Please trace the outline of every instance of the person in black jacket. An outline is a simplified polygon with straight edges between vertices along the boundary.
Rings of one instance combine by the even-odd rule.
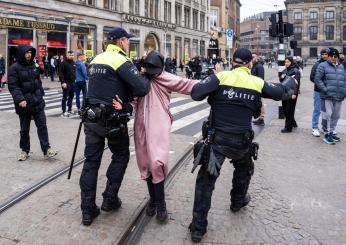
[[[294,78],[298,81],[298,88],[294,95],[292,95],[291,99],[284,101],[282,101],[283,110],[285,117],[285,126],[286,127],[281,130],[282,133],[288,133],[292,132],[292,128],[296,128],[297,124],[294,117],[296,104],[300,85],[300,74],[299,68],[295,62],[294,63],[293,57],[288,56],[290,57],[286,57],[285,62],[286,69],[285,69],[282,74],[281,79],[282,81],[286,76],[290,76]]]
[[[263,65],[259,62],[259,58],[257,54],[253,54],[252,57],[252,63],[251,74],[260,78],[263,80],[264,80],[265,74]],[[261,99],[261,112],[259,117],[255,120],[253,122],[254,125],[264,126],[265,125],[264,120],[264,113],[265,115],[264,107],[264,103],[262,97]]]
[[[20,123],[20,147],[22,151],[17,159],[20,161],[24,161],[29,157],[30,147],[30,140],[29,136],[30,124],[32,117],[35,122],[41,147],[45,158],[49,158],[54,156],[58,153],[50,148],[45,112],[44,113],[45,102],[43,98],[44,92],[41,79],[40,78],[40,67],[33,61],[37,51],[32,47],[27,45],[20,45],[18,48],[18,53],[17,62],[12,65],[9,70],[8,81],[9,90],[14,100],[16,113],[19,115]]]
[[[320,114],[320,91],[315,83],[315,76],[318,65],[323,62],[327,60],[328,60],[328,53],[329,49],[322,49],[321,52],[321,57],[314,65],[311,70],[310,79],[310,81],[314,83],[313,105],[312,125],[312,135],[316,137],[320,137],[320,134],[318,126]]]
[[[72,104],[75,90],[76,70],[76,66],[74,60],[74,52],[72,51],[68,51],[66,58],[61,64],[60,67],[60,72],[61,86],[63,90],[62,105],[62,115],[63,117],[67,117],[72,114]],[[66,101],[67,103],[68,110],[66,113]]]

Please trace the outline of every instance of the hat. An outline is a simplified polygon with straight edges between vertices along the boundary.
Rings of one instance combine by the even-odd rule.
[[[238,64],[245,64],[243,65],[250,63],[252,59],[252,55],[251,51],[245,48],[239,48],[234,52],[233,57],[233,62],[237,63]]]
[[[333,48],[329,48],[328,56],[332,56],[337,55],[335,56],[339,57],[339,51],[337,49]]]
[[[320,52],[321,56],[323,54],[328,54],[329,52],[329,48],[325,48],[321,50]]]
[[[147,56],[144,61],[144,65],[146,69],[146,73],[147,73],[150,75],[158,75],[162,73],[164,66],[164,58],[159,52],[155,51],[151,51]]]
[[[109,40],[113,40],[118,39],[123,37],[130,38],[135,37],[135,35],[127,33],[127,31],[122,28],[118,27],[114,28],[108,33],[108,38]]]

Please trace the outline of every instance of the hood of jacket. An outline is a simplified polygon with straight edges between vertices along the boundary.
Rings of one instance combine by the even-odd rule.
[[[17,58],[18,62],[24,65],[27,65],[32,64],[34,59],[36,55],[36,49],[29,45],[19,45],[17,49]],[[32,56],[29,62],[25,58],[25,53],[29,51],[32,51]]]

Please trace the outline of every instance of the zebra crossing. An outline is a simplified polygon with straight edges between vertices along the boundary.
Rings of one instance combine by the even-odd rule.
[[[194,101],[189,97],[171,97],[170,110],[174,118],[171,132],[186,135],[192,136],[199,137],[202,123],[205,120],[209,113],[209,106],[206,101]],[[61,102],[62,94],[61,90],[50,90],[45,92],[44,98],[46,103],[45,112],[48,117],[59,117],[61,114]],[[0,113],[15,113],[15,110],[12,98],[10,93],[0,93]],[[61,118],[61,120],[72,119],[79,119],[79,115],[71,115],[67,118]],[[130,129],[133,125],[133,117],[129,122]],[[76,108],[74,99],[73,108]],[[81,98],[82,101],[82,95]]]

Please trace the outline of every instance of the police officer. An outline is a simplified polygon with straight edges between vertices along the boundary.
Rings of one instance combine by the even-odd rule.
[[[275,99],[273,100],[287,99],[293,94],[297,84],[293,78],[289,78],[281,84],[274,84],[268,83],[257,77],[251,75],[250,67],[251,67],[252,54],[248,49],[240,48],[235,51],[233,58],[233,69],[230,71],[224,71],[208,77],[193,87],[191,95],[194,100],[202,100],[208,96],[208,102],[211,106],[210,120],[207,135],[213,133],[210,154],[200,168],[196,181],[194,206],[192,223],[190,224],[191,238],[193,242],[200,242],[207,229],[207,217],[211,202],[212,193],[222,165],[226,157],[230,159],[235,169],[233,175],[233,186],[231,192],[231,211],[236,212],[249,203],[250,197],[247,192],[251,177],[254,172],[254,164],[252,158],[251,150],[253,145],[252,142],[254,135],[251,124],[251,118],[259,116],[261,104],[260,97]]]
[[[150,86],[149,79],[141,75],[137,69],[126,54],[129,48],[129,38],[134,37],[121,28],[115,28],[108,33],[108,43],[106,51],[95,57],[91,63],[88,90],[86,98],[85,121],[84,125],[85,139],[85,160],[80,179],[81,197],[82,223],[89,226],[95,218],[100,214],[100,209],[95,203],[97,181],[98,173],[105,144],[105,138],[107,138],[109,148],[112,153],[112,160],[107,171],[107,182],[105,191],[103,193],[103,202],[101,208],[105,212],[118,209],[121,205],[121,201],[118,196],[118,192],[129,160],[129,139],[127,127],[127,118],[126,113],[132,113],[132,108],[129,103],[132,99],[132,96],[144,96],[149,92]],[[121,111],[116,111],[112,104],[116,101],[119,101],[125,105]]]

